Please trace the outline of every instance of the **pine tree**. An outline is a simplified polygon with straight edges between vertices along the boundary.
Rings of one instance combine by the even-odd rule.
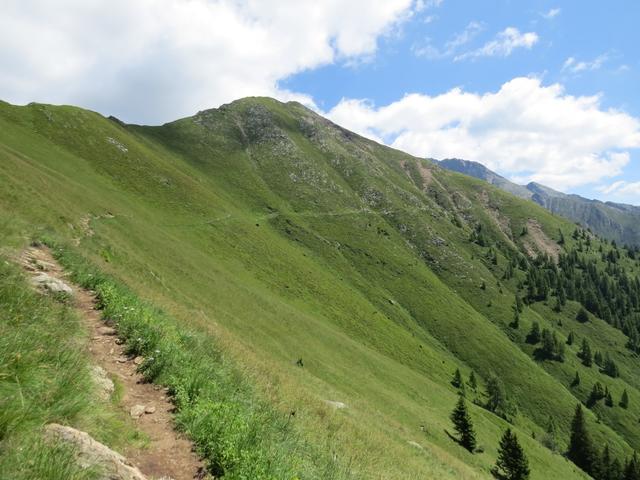
[[[567,342],[566,340],[567,345],[573,345],[574,341],[575,341],[575,337],[573,332],[570,332],[567,338]]]
[[[558,451],[558,444],[557,440],[558,430],[557,424],[554,418],[550,415],[546,428],[545,437],[544,435],[542,442],[547,448],[554,452]]]
[[[508,428],[504,433],[500,441],[497,460],[492,472],[496,477],[506,480],[525,480],[529,478],[530,471],[527,458],[521,446],[518,441],[517,436]]]
[[[624,470],[624,480],[640,480],[640,464],[637,455],[635,451],[633,457],[628,461]]]
[[[603,365],[603,357],[600,351],[596,351],[594,355],[593,359],[596,364],[596,365],[601,366]]]
[[[605,394],[605,405],[609,407],[613,407],[613,400],[610,391],[609,392],[607,387],[607,390]]]
[[[583,323],[587,322],[589,319],[588,313],[584,307],[582,307],[579,311],[576,317],[576,321]]]
[[[593,386],[587,404],[590,407],[596,404],[600,400],[602,399],[607,395],[601,383],[597,381]]]
[[[629,404],[629,399],[628,394],[626,389],[625,389],[622,394],[619,405],[623,408],[626,409],[628,408]]]
[[[600,458],[599,466],[600,470],[598,478],[598,480],[620,480],[622,476],[619,463],[612,460],[609,449],[608,444],[605,444],[602,454]]]
[[[531,329],[528,335],[527,336],[526,341],[531,344],[536,344],[540,341],[541,337],[540,327],[538,322],[534,321],[532,324]]]
[[[611,358],[608,352],[605,355],[603,362],[603,372],[609,376],[616,379],[619,375],[619,371],[617,365]]]
[[[450,417],[454,425],[455,430],[459,436],[459,441],[462,446],[472,453],[475,449],[476,445],[475,433],[473,427],[466,405],[463,395],[459,397],[458,401]]]
[[[491,376],[487,382],[487,402],[486,400],[485,408],[503,418],[508,420],[509,416],[512,412],[513,408],[508,400],[502,384],[497,376]]]
[[[520,317],[517,309],[515,309],[514,313],[514,317],[512,323],[509,325],[516,330],[519,329],[519,325]]]
[[[517,293],[515,296],[515,302],[516,308],[519,313],[522,313],[524,308],[524,306],[521,298]]]
[[[567,457],[581,469],[590,474],[592,473],[596,464],[596,454],[589,434],[587,430],[582,406],[578,404],[575,411],[571,426],[571,432],[570,441],[567,453]]]
[[[463,382],[461,373],[459,369],[456,369],[453,376],[451,383],[455,388],[459,388],[462,386]]]
[[[476,391],[477,389],[477,382],[475,374],[473,371],[471,371],[468,383],[472,390]]]
[[[583,365],[590,367],[592,364],[592,355],[590,347],[588,341],[583,337],[581,348],[578,354],[582,361]]]
[[[578,371],[576,371],[575,376],[571,384],[572,388],[573,387],[580,385],[580,381],[581,381]]]

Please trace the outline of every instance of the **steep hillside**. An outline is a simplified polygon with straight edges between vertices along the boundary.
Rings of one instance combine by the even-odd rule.
[[[623,463],[640,444],[640,371],[635,350],[639,287],[637,254],[602,241],[536,205],[479,181],[359,137],[297,104],[252,97],[158,127],[130,126],[79,108],[33,104],[23,107],[0,104],[0,225],[3,251],[9,256],[31,238],[45,236],[122,282],[141,298],[165,310],[172,339],[212,338],[261,401],[271,404],[319,458],[332,458],[319,475],[318,462],[303,448],[291,447],[290,471],[300,478],[490,478],[500,437],[507,427],[514,429],[530,461],[532,479],[586,478],[586,474],[559,453],[566,450],[575,405],[584,402],[588,430],[599,450],[606,444],[612,456]],[[472,454],[456,443],[449,416],[462,389],[451,381],[459,369],[481,451]],[[577,356],[583,339],[619,370],[614,379]],[[190,361],[162,364],[158,378],[177,382]],[[184,389],[215,391],[215,377],[193,372],[196,379]],[[616,400],[610,407],[601,399],[589,402],[589,391],[599,381]],[[215,453],[216,437],[203,434],[195,440]],[[580,301],[590,310],[586,322],[576,321]],[[230,473],[243,460],[229,456],[225,472]],[[542,332],[539,342],[528,335],[535,323]],[[624,390],[630,399],[626,407],[617,405]],[[618,293],[605,302],[604,290]]]
[[[623,244],[636,246],[640,245],[640,207],[612,202],[602,202],[598,200],[587,199],[578,195],[562,193],[540,184],[532,182],[524,186],[516,184],[493,172],[477,162],[455,159],[446,159],[437,163],[444,168],[478,178],[506,191],[522,198],[530,199],[554,213],[584,226],[604,238]]]

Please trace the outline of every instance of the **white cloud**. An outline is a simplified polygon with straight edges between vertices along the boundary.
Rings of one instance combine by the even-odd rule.
[[[630,196],[634,196],[637,198],[640,194],[640,182],[629,182],[620,180],[622,181],[617,181],[609,185],[603,185],[595,189],[606,195],[612,195],[617,197]]]
[[[0,17],[0,91],[3,99],[17,103],[36,101],[78,104],[131,121],[155,122],[168,120],[248,95],[268,95],[284,98],[300,95],[278,89],[278,81],[298,72],[331,63],[374,54],[380,36],[387,34],[414,13],[417,7],[427,8],[440,2],[422,1],[420,6],[411,0],[357,0],[351,1],[329,0],[312,4],[295,0],[99,0],[88,2],[84,0],[4,0]]]
[[[530,49],[538,42],[539,38],[535,32],[531,32],[521,33],[516,27],[507,27],[506,29],[498,33],[494,39],[488,42],[483,46],[478,49],[457,56],[453,59],[457,61],[471,58],[499,56],[506,57],[510,55],[515,49],[520,48]]]
[[[431,40],[427,38],[425,42],[421,44],[412,45],[412,52],[419,57],[424,57],[432,60],[445,58],[453,56],[459,48],[470,42],[474,38],[484,29],[484,25],[476,21],[472,21],[466,26],[464,30],[456,34],[448,41],[444,45],[441,49],[431,44]]]
[[[559,8],[552,8],[546,12],[541,14],[545,19],[552,19],[556,17],[561,13],[561,9]]]
[[[609,54],[605,53],[598,56],[590,61],[578,61],[576,58],[572,57],[567,58],[564,63],[562,69],[564,71],[568,71],[572,73],[578,73],[586,71],[592,71],[600,69],[609,59]]]
[[[507,82],[496,92],[481,94],[466,92],[459,88],[434,96],[410,94],[386,106],[377,107],[365,100],[344,99],[327,114],[332,120],[371,138],[387,140],[390,145],[418,156],[439,158],[456,157],[478,161],[521,182],[536,181],[561,190],[595,182],[618,175],[629,161],[629,149],[640,148],[640,120],[620,111],[602,108],[599,96],[572,96],[567,94],[559,84],[544,86],[539,79],[520,77]]]

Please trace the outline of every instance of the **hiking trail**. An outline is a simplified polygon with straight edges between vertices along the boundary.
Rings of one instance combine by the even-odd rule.
[[[56,288],[71,287],[74,305],[88,332],[87,352],[93,365],[101,367],[111,379],[116,379],[122,387],[122,395],[119,404],[133,420],[137,429],[145,434],[150,440],[144,448],[129,448],[122,454],[149,479],[189,480],[211,478],[207,474],[203,464],[193,451],[192,443],[175,430],[172,414],[174,407],[169,398],[166,389],[160,386],[145,382],[137,369],[143,358],[127,356],[114,328],[105,323],[96,307],[95,294],[71,282],[60,265],[53,257],[47,247],[30,247],[21,254],[20,261],[22,265],[31,275],[33,283],[43,288],[55,291]]]

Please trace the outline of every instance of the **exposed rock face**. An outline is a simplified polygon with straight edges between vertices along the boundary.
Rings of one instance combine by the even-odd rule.
[[[75,450],[78,464],[83,468],[97,468],[99,472],[96,478],[100,480],[147,480],[147,478],[123,456],[97,441],[85,432],[80,431],[73,428],[56,424],[50,424],[45,427],[45,438],[51,441],[66,443]]]
[[[49,291],[53,293],[63,293],[71,295],[73,292],[72,288],[65,283],[58,279],[44,272],[39,274],[32,277],[32,281],[35,286],[42,288]]]

